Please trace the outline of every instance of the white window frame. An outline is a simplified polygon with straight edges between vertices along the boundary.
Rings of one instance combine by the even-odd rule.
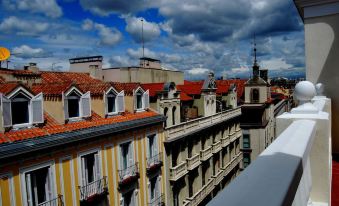
[[[134,110],[137,112],[142,112],[146,110],[149,106],[149,98],[148,101],[148,105],[144,105],[146,104],[145,101],[145,95],[148,94],[148,99],[149,97],[149,90],[145,90],[139,86],[136,90],[133,90],[134,107]],[[137,108],[137,93],[141,92],[139,93],[141,93],[141,108]]]
[[[57,198],[56,175],[55,167],[55,163],[54,160],[52,160],[47,162],[31,166],[22,168],[19,169],[20,173],[20,177],[21,185],[20,184],[22,195],[21,194],[22,200],[22,202],[24,206],[28,206],[27,201],[26,181],[26,173],[27,173],[40,169],[47,167],[50,167],[52,173],[52,177],[50,177],[52,182],[50,183],[51,187],[51,192],[53,195],[51,199]]]
[[[119,92],[118,92],[112,87],[111,87],[106,91],[108,92],[104,92],[104,96],[105,110],[105,114],[109,116],[117,115],[119,113],[118,104],[118,100],[117,95],[118,97]],[[107,95],[109,95],[109,93],[114,93],[115,97],[115,111],[113,112],[108,112],[108,104]]]
[[[153,150],[154,154],[153,156],[159,154],[160,152],[159,142],[157,141],[159,141],[158,138],[158,133],[155,131],[150,132],[146,133],[146,139],[147,149],[146,147],[147,154],[147,158],[153,158],[150,155],[149,140],[149,136],[155,135],[154,136],[154,143],[156,146],[156,151]]]
[[[44,94],[40,93],[35,96],[24,88],[20,86],[21,87],[16,88],[16,89],[6,96],[2,94],[4,96],[8,99],[10,100],[11,104],[12,104],[13,99],[18,95],[20,94],[24,96],[28,99],[28,106],[29,118],[27,123],[15,124],[13,124],[13,116],[11,113],[11,122],[12,122],[11,126],[15,129],[29,128],[30,127],[34,124],[42,123],[44,121],[43,112],[44,114],[43,103],[43,95]],[[42,116],[41,118],[42,122],[33,122],[33,106],[32,102],[36,97],[40,96],[41,95],[42,100],[41,107],[42,111],[41,112]]]
[[[161,185],[161,175],[157,175],[149,179],[148,183],[147,183],[149,196],[148,199],[149,199],[149,203],[150,203],[155,200],[161,196],[161,191],[162,193],[161,188],[162,188]],[[156,178],[155,192],[154,199],[151,199],[151,180],[153,179]]]
[[[89,101],[91,101],[91,99],[90,92],[82,93],[80,90],[73,86],[73,87],[68,90],[67,92],[62,95],[63,97],[64,114],[65,116],[66,117],[66,108],[67,106],[67,118],[64,119],[66,119],[72,122],[74,121],[78,121],[84,118],[89,116],[84,116],[83,111],[82,99],[85,95],[89,95]],[[68,100],[69,95],[74,92],[79,96],[78,108],[79,110],[79,116],[77,117],[71,117],[70,119],[69,115],[68,106],[68,101],[67,104],[66,106],[66,100],[67,102]],[[89,108],[91,114],[91,103],[91,102],[89,102]],[[89,114],[90,117],[92,115],[90,114]]]
[[[100,169],[100,175],[99,179],[103,178],[103,174],[102,161],[101,149],[99,148],[95,148],[88,150],[78,153],[78,180],[79,186],[85,186],[82,181],[83,177],[82,166],[82,157],[89,154],[96,153],[98,154],[99,160],[99,164],[98,162]]]
[[[136,153],[134,146],[134,138],[129,138],[131,139],[127,139],[119,142],[118,145],[118,166],[119,170],[123,170],[124,169],[121,161],[123,157],[122,158],[121,145],[128,143],[129,142],[130,142],[130,146],[132,154],[131,153],[132,157],[132,161],[130,164],[128,159],[127,161],[127,168],[131,167],[132,166],[136,163],[135,153]]]

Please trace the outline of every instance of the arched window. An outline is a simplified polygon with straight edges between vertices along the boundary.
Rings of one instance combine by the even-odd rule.
[[[172,109],[172,125],[175,125],[175,121],[176,115],[175,116],[176,111],[176,107],[174,106]]]
[[[116,103],[116,94],[112,91],[110,91],[106,96],[107,100],[106,98],[107,102],[107,113],[113,113],[117,112]]]
[[[252,101],[255,102],[259,102],[259,89],[252,89]]]
[[[168,109],[166,106],[164,110],[164,115],[166,118],[166,120],[164,124],[166,124],[163,126],[167,127],[167,117]]]
[[[80,105],[79,107],[80,101],[80,95],[77,93],[73,91],[72,94],[71,92],[67,98],[68,104],[68,117],[70,118],[79,117],[80,115]]]
[[[136,94],[136,109],[142,109],[143,108],[142,103],[142,99],[143,95],[142,91],[139,90]]]

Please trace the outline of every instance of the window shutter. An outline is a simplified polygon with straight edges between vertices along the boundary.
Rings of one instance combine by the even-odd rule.
[[[133,104],[135,112],[137,109],[137,99],[136,92],[137,91],[133,90]]]
[[[3,95],[1,95],[1,108],[3,116],[3,126],[6,127],[10,127],[12,126],[12,122],[11,107],[11,103],[10,99],[9,99]]]
[[[128,159],[129,157],[128,161],[128,165],[129,167],[133,165],[134,161],[134,153],[133,149],[134,151],[133,146],[133,142],[130,142],[129,146]]]
[[[28,172],[25,176],[26,187],[27,199],[27,205],[29,206],[33,206],[32,190],[31,185],[32,187],[31,182],[31,177],[29,173]]]
[[[62,93],[62,99],[64,106],[64,112],[65,120],[69,118],[68,105],[68,101],[64,93]]]
[[[87,172],[86,171],[87,167],[86,166],[86,162],[84,157],[81,157],[81,180],[82,186],[85,186],[86,184],[86,180],[87,180],[86,176]]]
[[[136,206],[137,191],[136,189],[135,189],[133,192],[131,199],[131,206]]]
[[[148,89],[145,93],[144,91],[143,97],[144,109],[150,108],[149,107],[149,91]]]
[[[33,124],[38,123],[42,123],[44,122],[43,111],[43,95],[44,94],[40,93],[39,94],[32,98],[31,102],[32,106],[32,122]]]
[[[80,101],[81,103],[82,117],[87,117],[91,116],[91,104],[90,93],[89,91],[87,92],[81,96],[81,101]]]
[[[104,107],[104,111],[105,113],[104,112],[105,115],[108,114],[108,104],[106,92],[104,90],[103,95]]]
[[[116,99],[117,97],[117,104],[118,112],[124,112],[125,110],[124,94],[124,90],[123,90],[117,95]]]
[[[153,139],[154,137],[154,144],[153,142],[154,146],[154,154],[157,155],[158,155],[159,151],[157,150],[159,149],[158,146],[158,136],[156,135],[154,135]],[[158,157],[160,161],[160,156],[158,156]]]
[[[95,180],[99,180],[101,177],[101,172],[100,161],[100,157],[98,153],[96,154],[94,154],[95,160],[95,173],[96,177],[95,175]]]
[[[52,193],[51,184],[52,174],[51,167],[49,167],[48,170],[48,175],[46,176],[45,189],[46,201],[51,200],[52,198]]]
[[[151,182],[150,181],[152,180],[148,181],[147,185],[149,196],[149,205],[151,205],[150,202],[151,204],[153,200],[152,197],[151,192],[152,194],[151,187]]]

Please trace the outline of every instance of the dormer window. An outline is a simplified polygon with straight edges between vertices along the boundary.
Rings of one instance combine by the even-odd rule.
[[[73,88],[67,92],[63,95],[64,111],[65,119],[74,120],[81,118],[88,117],[91,115],[91,107],[90,96],[90,92],[85,92],[87,93],[83,94],[78,90],[79,89]]]
[[[259,89],[255,88],[256,89],[252,89],[252,102],[259,102]]]
[[[12,123],[13,125],[20,124],[25,124],[29,123],[29,116],[30,99],[22,94],[21,93],[11,99],[11,105],[12,119]]]
[[[34,96],[23,88],[20,87],[10,94],[6,96],[1,94],[0,95],[1,102],[0,103],[3,121],[3,127],[10,127],[19,128],[28,127],[34,124],[43,123],[44,120],[43,115],[43,97],[42,93],[38,94],[39,95]]]
[[[68,105],[68,117],[71,118],[79,117],[80,115],[80,98],[81,96],[75,92],[73,92],[67,97]]]
[[[106,92],[104,94],[106,114],[107,115],[114,115],[119,113],[120,112],[124,112],[125,109],[124,104],[124,91],[122,91],[119,93],[113,88],[111,88]]]
[[[134,107],[136,111],[143,111],[148,108],[149,108],[149,90],[145,91],[140,87],[135,91],[134,92]]]

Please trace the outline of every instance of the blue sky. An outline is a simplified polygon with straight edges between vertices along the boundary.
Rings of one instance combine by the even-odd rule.
[[[160,59],[164,68],[176,69],[184,71],[188,79],[195,79],[203,77],[210,70],[214,71],[217,76],[236,77],[249,77],[253,60],[252,47],[254,32],[257,37],[258,57],[261,67],[269,69],[270,76],[284,76],[303,75],[305,70],[304,55],[304,35],[303,26],[292,0],[184,0],[78,0],[1,0],[0,17],[0,46],[9,48],[13,54],[8,65],[12,68],[21,68],[29,62],[37,62],[39,67],[44,70],[51,70],[53,65],[53,69],[65,71],[69,69],[68,58],[90,55],[104,55],[104,67],[132,66],[138,64],[138,58],[142,56],[141,41],[141,19],[144,19],[145,55],[151,57]]]

